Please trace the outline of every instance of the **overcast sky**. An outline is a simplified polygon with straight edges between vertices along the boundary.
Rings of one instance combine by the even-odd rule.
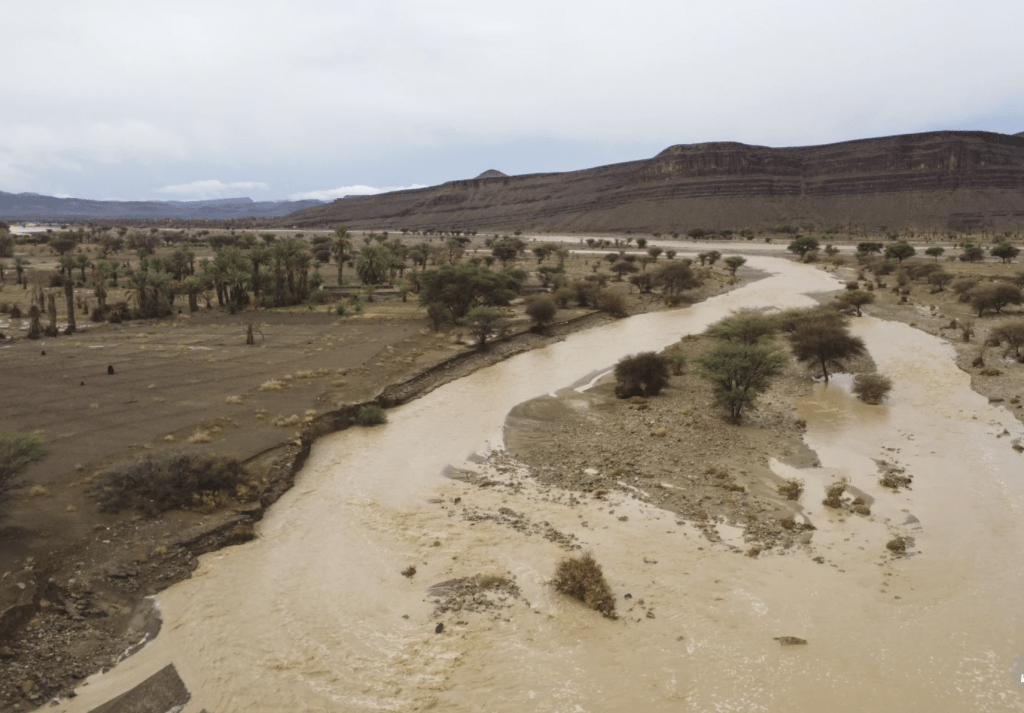
[[[976,129],[1008,133],[1024,132],[1024,4],[1019,0],[950,0],[829,2],[825,0],[678,0],[672,1],[532,0],[498,3],[462,0],[187,1],[151,3],[92,0],[88,2],[4,3],[0,75],[0,190],[98,199],[325,198],[469,178],[491,168],[510,174],[571,170],[648,157],[673,144],[726,140],[772,146],[806,145],[939,129]]]

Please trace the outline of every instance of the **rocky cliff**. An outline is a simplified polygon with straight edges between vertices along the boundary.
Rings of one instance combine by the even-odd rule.
[[[720,228],[764,227],[782,223],[819,227],[855,225],[872,229],[910,227],[941,230],[968,227],[1015,229],[1024,222],[1024,135],[946,131],[859,140],[811,147],[773,148],[726,142],[671,146],[650,159],[572,172],[505,176],[495,171],[433,187],[371,196],[346,198],[280,219],[280,225],[307,227],[342,223],[354,228],[374,228],[584,231],[685,231],[693,227]]]

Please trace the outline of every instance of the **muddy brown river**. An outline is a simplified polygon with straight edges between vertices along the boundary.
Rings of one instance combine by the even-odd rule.
[[[575,502],[512,471],[490,471],[491,478],[518,486],[481,488],[443,475],[447,468],[487,472],[477,455],[501,446],[502,423],[512,407],[525,400],[585,382],[626,354],[665,346],[744,306],[809,306],[808,293],[836,289],[840,283],[819,270],[770,257],[750,256],[748,264],[772,276],[683,310],[632,317],[489,367],[392,411],[384,428],[348,430],[320,440],[292,490],[268,513],[254,542],[204,556],[194,576],[158,596],[165,624],[156,640],[107,674],[95,676],[52,711],[87,711],[172,663],[193,695],[185,713],[248,711],[833,711],[1024,711],[1024,693],[1012,685],[1009,666],[1024,649],[1024,458],[1009,447],[1023,429],[1009,413],[973,392],[942,340],[906,326],[865,317],[852,326],[895,387],[885,407],[867,407],[853,398],[841,377],[800,404],[808,443],[820,455],[821,467],[795,473],[808,483],[802,503],[818,528],[808,548],[745,558],[725,544],[713,544],[667,512],[630,499]],[[613,622],[553,592],[546,582],[565,551],[530,528],[514,529],[492,519],[465,520],[464,509],[486,513],[508,508],[532,522],[576,537],[600,561],[619,600],[620,619]],[[429,585],[480,573],[514,574],[523,597],[503,608],[433,617]],[[841,475],[873,501],[871,517],[844,517],[819,505],[825,485]],[[894,493],[877,485],[879,459],[914,475],[913,489]],[[884,546],[896,533],[913,538],[908,557],[893,559]],[[808,639],[807,646],[779,646],[780,635]],[[722,538],[739,544],[737,531],[721,526]],[[411,579],[398,574],[410,564],[418,569]]]

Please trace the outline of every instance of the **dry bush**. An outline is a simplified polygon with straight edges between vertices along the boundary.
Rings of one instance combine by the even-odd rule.
[[[243,400],[241,396],[234,395],[226,397],[225,402],[231,405],[238,405],[243,403]]]
[[[132,462],[114,467],[102,474],[98,482],[91,486],[88,491],[98,502],[102,512],[112,512],[133,509],[152,517],[169,510],[199,507],[205,509],[222,506],[245,482],[247,475],[243,465],[237,459],[212,456],[183,451],[151,454]]]
[[[826,489],[826,496],[822,503],[828,507],[837,508],[841,508],[841,503],[840,499],[845,491],[848,481],[845,477],[831,484]]]
[[[553,585],[558,592],[574,597],[589,607],[610,618],[615,618],[615,601],[610,587],[605,578],[601,567],[594,559],[592,553],[586,553],[579,557],[567,557],[560,561],[556,569]]]
[[[906,550],[906,540],[901,536],[897,536],[886,544],[887,549],[895,553],[904,553]]]
[[[862,402],[872,405],[877,405],[881,403],[892,388],[892,381],[883,375],[877,374],[858,374],[854,379],[852,387],[853,392]]]
[[[656,395],[669,383],[668,364],[665,358],[652,352],[643,352],[638,354],[626,356],[615,365],[614,374],[617,382],[615,393],[618,398],[628,398],[634,396],[649,396]]]
[[[497,588],[505,586],[510,582],[506,575],[481,575],[479,578],[478,585],[480,589],[488,589]]]
[[[790,478],[777,488],[778,493],[784,496],[789,500],[795,501],[799,499],[804,489],[804,484],[802,480],[795,478]]]
[[[410,565],[405,569],[401,571],[402,576],[408,578],[412,578],[417,572],[416,566]]]
[[[292,427],[299,426],[302,422],[296,413],[286,417],[278,414],[273,420],[273,425],[277,427]]]
[[[271,379],[263,383],[258,389],[260,392],[283,390],[287,385],[283,382],[275,379]]]
[[[204,443],[208,443],[212,441],[212,437],[209,431],[203,430],[196,430],[188,439],[189,444]]]

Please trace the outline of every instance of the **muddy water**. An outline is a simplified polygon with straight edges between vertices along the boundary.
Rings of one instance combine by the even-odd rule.
[[[704,327],[739,306],[810,304],[802,293],[834,288],[836,283],[821,271],[756,256],[749,262],[776,275],[687,310],[634,317],[498,364],[390,412],[387,427],[340,433],[319,442],[295,486],[261,523],[258,541],[204,557],[194,577],[159,596],[166,624],[157,640],[106,676],[95,677],[59,710],[85,711],[173,662],[193,695],[186,711],[310,710],[607,711],[1023,710],[1021,695],[1009,685],[1009,665],[1024,644],[1021,616],[1012,609],[1024,575],[1020,553],[1020,458],[997,433],[1020,435],[1017,422],[972,393],[939,341],[903,326],[856,320],[874,357],[898,384],[891,405],[871,409],[851,400],[841,383],[820,389],[803,407],[811,446],[818,449],[824,467],[800,474],[808,483],[807,514],[818,526],[809,552],[772,553],[753,560],[707,540],[659,510],[631,501],[576,503],[553,491],[538,490],[515,473],[491,472],[491,478],[520,486],[481,488],[438,476],[448,466],[480,471],[471,456],[499,444],[503,418],[515,403],[582,382],[626,353],[657,348]],[[512,529],[493,520],[465,521],[464,512],[494,512],[504,507],[570,535],[594,550],[619,598],[620,620],[612,622],[556,595],[544,583],[564,551],[534,530]],[[444,616],[445,633],[435,635],[427,586],[455,577],[504,572],[514,575],[524,598],[501,610]],[[871,518],[839,517],[818,506],[825,483],[843,474],[874,503]],[[897,461],[915,476],[913,490],[894,494],[875,486],[873,457]],[[883,545],[896,532],[914,536],[912,556],[893,561]],[[779,647],[777,635],[809,639],[808,646]],[[397,574],[411,564],[418,570],[411,580]]]

